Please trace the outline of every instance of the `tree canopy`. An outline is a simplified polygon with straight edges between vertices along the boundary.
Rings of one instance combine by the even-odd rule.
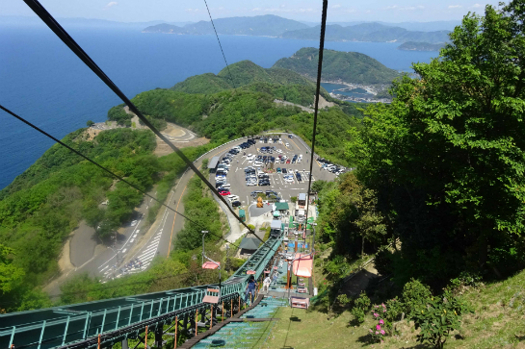
[[[419,78],[413,79],[405,77],[394,83],[391,92],[396,97],[390,106],[379,105],[368,108],[363,128],[348,149],[348,155],[359,162],[358,176],[366,185],[378,192],[379,205],[394,223],[394,230],[401,239],[403,246],[403,255],[399,261],[405,269],[428,280],[443,280],[464,268],[479,270],[488,267],[497,273],[514,271],[525,263],[524,219],[525,209],[525,126],[523,118],[525,108],[523,84],[525,77],[525,36],[523,30],[524,9],[520,1],[514,1],[500,10],[487,6],[484,18],[470,13],[462,22],[450,35],[451,41],[430,64],[420,63],[412,65]]]

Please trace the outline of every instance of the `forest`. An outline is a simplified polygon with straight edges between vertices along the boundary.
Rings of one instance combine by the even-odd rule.
[[[352,140],[345,142],[345,157],[358,168],[333,183],[317,181],[314,188],[318,193],[320,251],[330,252],[326,259],[318,262],[328,283],[321,286],[324,310],[335,304],[352,312],[358,324],[362,324],[373,310],[370,304],[382,304],[386,313],[378,317],[384,322],[387,336],[397,334],[394,324],[407,315],[418,330],[417,341],[441,348],[460,327],[461,319],[473,311],[473,296],[484,292],[483,284],[493,285],[513,277],[522,277],[525,266],[525,150],[523,117],[525,94],[523,83],[525,44],[523,28],[524,13],[519,1],[513,1],[500,9],[487,5],[484,17],[469,13],[450,35],[450,41],[430,63],[416,63],[412,66],[419,78],[403,77],[394,81],[390,93],[395,97],[390,105],[377,104],[368,107],[359,127],[351,127]],[[348,298],[340,292],[344,278],[370,257],[374,258],[375,267],[386,282],[373,285],[358,297]],[[489,332],[515,344],[519,342],[519,327],[510,324],[501,332]],[[490,304],[480,304],[475,319],[491,317],[484,313]],[[376,332],[366,337],[371,343],[378,342],[383,334]],[[510,313],[497,318],[504,323],[515,317]],[[512,300],[509,311],[522,308]],[[470,297],[460,297],[468,291]]]
[[[99,238],[104,241],[112,231],[131,219],[135,208],[142,200],[142,194],[124,183],[116,180],[109,174],[56,143],[42,157],[11,184],[0,192],[0,231],[1,263],[0,273],[2,277],[0,307],[6,311],[32,309],[50,305],[50,300],[39,288],[58,274],[58,258],[65,240],[83,219],[96,230]],[[143,190],[149,190],[154,184],[158,185],[159,199],[164,200],[176,177],[185,170],[186,164],[174,154],[158,159],[152,152],[156,146],[155,137],[150,131],[141,131],[122,128],[102,132],[92,140],[87,139],[83,128],[66,136],[63,141]],[[208,150],[208,145],[197,148],[188,148],[183,151],[191,160]],[[99,204],[108,199],[110,204],[104,208]]]

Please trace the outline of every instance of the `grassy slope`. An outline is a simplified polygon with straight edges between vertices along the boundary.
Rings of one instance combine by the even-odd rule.
[[[462,321],[462,327],[445,343],[445,348],[525,348],[525,271],[506,280],[488,284],[479,288],[465,289],[462,298],[468,301],[473,307],[476,312],[463,316]],[[287,308],[282,308],[273,316],[281,319],[278,325],[274,327],[264,348],[281,348],[285,347],[300,348],[352,348],[373,347],[365,342],[365,338],[369,328],[377,324],[369,314],[364,324],[355,327],[351,323],[353,317],[348,310],[337,317],[315,310],[309,311]],[[379,347],[387,349],[408,348],[430,348],[430,345],[422,345],[416,341],[417,332],[412,325],[405,320],[397,326],[401,332],[398,337],[389,338]]]

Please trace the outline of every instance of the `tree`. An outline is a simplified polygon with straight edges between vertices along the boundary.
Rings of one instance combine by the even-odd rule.
[[[525,108],[525,56],[524,11],[521,1],[513,1],[499,12],[491,6],[486,6],[484,18],[469,13],[450,35],[451,41],[430,64],[416,63],[413,67],[420,79],[405,78],[394,82],[391,93],[395,97],[391,106],[380,105],[369,108],[357,141],[350,145],[348,153],[359,161],[358,176],[367,186],[378,191],[379,203],[384,213],[393,217],[395,230],[402,240],[404,267],[429,281],[447,280],[464,268],[475,269],[489,267],[498,274],[500,269],[511,271],[525,264],[523,233],[525,229],[525,124],[522,119]]]
[[[22,269],[12,264],[12,260],[11,256],[14,255],[14,250],[0,243],[0,292],[4,295],[12,290],[15,284],[22,279],[25,273]]]
[[[379,240],[381,236],[386,235],[386,226],[384,223],[384,219],[380,212],[376,212],[377,199],[373,190],[364,187],[356,197],[354,204],[358,212],[359,216],[354,222],[358,229],[362,239],[361,258],[364,256],[364,252],[365,240],[372,241]]]
[[[95,124],[92,120],[88,120],[86,124],[89,128],[90,127],[94,125]]]

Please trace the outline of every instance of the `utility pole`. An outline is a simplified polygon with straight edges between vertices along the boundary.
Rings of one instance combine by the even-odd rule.
[[[204,263],[204,258],[205,252],[204,247],[205,235],[209,232],[207,231],[202,231],[202,248],[201,261],[201,265],[205,264]]]
[[[225,269],[229,272],[231,268],[229,252],[229,244],[227,244],[226,247],[226,267]]]

